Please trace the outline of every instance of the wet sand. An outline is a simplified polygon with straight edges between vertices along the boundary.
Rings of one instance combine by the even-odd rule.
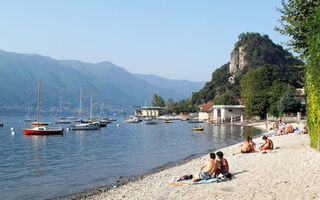
[[[115,188],[90,196],[81,196],[85,199],[320,199],[320,195],[319,191],[320,185],[320,153],[309,147],[309,135],[290,134],[288,135],[271,137],[277,149],[265,154],[259,153],[231,155],[240,150],[239,144],[234,145],[221,149],[229,163],[230,171],[235,176],[232,180],[219,183],[214,183],[194,185],[186,185],[172,186],[168,185],[173,179],[188,174],[198,175],[199,168],[208,158],[208,154],[174,167],[157,172]],[[253,140],[259,147],[263,142],[261,137],[258,137]],[[265,129],[265,123],[255,123],[254,127]],[[300,131],[305,124],[293,124],[294,127],[299,127]]]

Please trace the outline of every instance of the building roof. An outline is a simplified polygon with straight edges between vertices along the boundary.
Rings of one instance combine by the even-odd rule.
[[[239,109],[243,109],[246,107],[242,105],[215,105],[211,107],[214,109],[228,108],[237,109],[238,108]]]
[[[212,108],[213,104],[201,104],[203,105],[199,105],[199,106],[201,110],[201,111],[206,112],[207,112]]]

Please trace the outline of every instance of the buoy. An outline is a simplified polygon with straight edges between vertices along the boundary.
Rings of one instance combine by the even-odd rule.
[[[14,127],[11,127],[11,134],[14,135],[16,133]]]

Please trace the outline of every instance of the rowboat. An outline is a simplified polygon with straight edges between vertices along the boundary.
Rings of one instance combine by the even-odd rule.
[[[203,131],[204,130],[203,127],[198,127],[200,128],[195,128],[192,130],[197,131]]]

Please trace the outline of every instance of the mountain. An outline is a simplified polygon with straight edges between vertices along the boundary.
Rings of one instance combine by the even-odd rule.
[[[186,98],[191,97],[192,93],[199,90],[204,86],[205,82],[200,82],[202,81],[197,82],[185,80],[176,80],[164,78],[156,75],[152,75],[148,74],[149,75],[139,74],[133,74],[137,77],[145,81],[151,85],[158,87],[158,88],[175,90],[178,94],[180,94]]]
[[[303,83],[304,72],[302,67],[299,67],[305,65],[302,61],[297,59],[280,45],[274,44],[270,38],[266,35],[257,33],[243,33],[239,35],[239,39],[231,53],[231,57],[229,62],[218,68],[213,72],[211,81],[207,82],[203,88],[197,92],[193,93],[190,103],[197,105],[208,102],[212,102],[215,104],[222,104],[225,102],[233,102],[230,104],[238,104],[241,99],[241,91],[245,88],[240,88],[240,83],[243,76],[245,76],[248,71],[264,67],[274,70],[274,76],[277,76],[278,82],[286,83],[295,87],[302,87]]]
[[[41,79],[41,108],[46,109],[54,107],[58,107],[60,97],[62,97],[65,106],[75,110],[79,105],[79,90],[81,85],[83,88],[83,105],[89,107],[92,90],[94,90],[94,100],[97,104],[103,102],[107,105],[122,107],[128,107],[138,105],[151,105],[152,95],[155,93],[161,96],[165,99],[172,98],[177,101],[184,98],[191,92],[184,90],[177,90],[176,87],[159,87],[155,84],[151,84],[135,75],[130,73],[124,69],[109,62],[102,62],[94,64],[71,60],[56,60],[52,58],[34,54],[23,54],[0,51],[0,92],[2,96],[0,99],[0,108],[17,107],[24,107],[29,101],[34,107],[37,100],[37,81]],[[175,84],[175,80],[171,80],[173,85],[179,85],[182,82],[178,80]]]

